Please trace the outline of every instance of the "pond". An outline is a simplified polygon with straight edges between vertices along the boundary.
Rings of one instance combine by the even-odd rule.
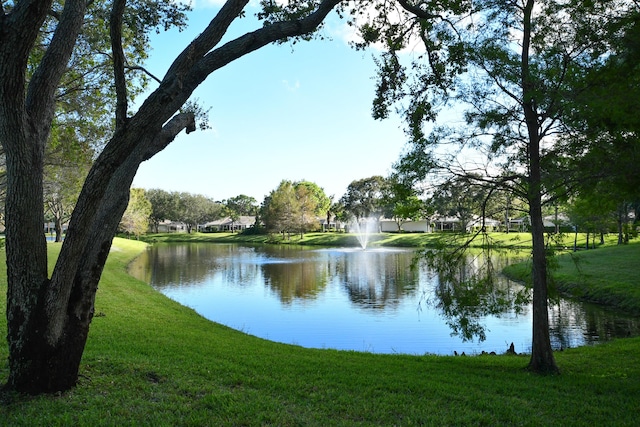
[[[530,352],[532,308],[528,302],[505,301],[505,296],[514,298],[529,292],[520,285],[501,277],[484,296],[473,295],[476,307],[462,306],[463,298],[444,292],[449,288],[440,279],[439,274],[423,265],[412,268],[415,253],[409,249],[313,249],[283,245],[245,246],[234,244],[191,243],[187,244],[156,244],[131,264],[130,274],[145,281],[170,298],[195,310],[208,319],[265,339],[312,348],[325,348],[383,353],[430,354],[479,353],[483,351],[501,353],[513,342],[517,352]],[[561,300],[550,305],[550,323],[553,347],[557,349],[591,344],[617,337],[640,334],[640,321],[615,314],[597,307],[568,300]],[[488,301],[500,301],[503,307],[479,307],[493,304]]]

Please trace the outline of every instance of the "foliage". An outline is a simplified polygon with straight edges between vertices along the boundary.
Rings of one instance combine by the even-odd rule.
[[[57,90],[56,107],[52,136],[50,144],[54,147],[60,143],[55,136],[55,128],[63,129],[67,133],[72,132],[81,141],[96,150],[102,148],[113,129],[112,115],[116,105],[115,92],[113,88],[113,56],[108,54],[111,50],[108,24],[112,6],[111,2],[101,0],[89,2],[84,24],[76,42],[75,49]],[[123,14],[127,31],[123,32],[125,65],[129,78],[127,86],[131,99],[146,90],[151,75],[141,66],[151,50],[149,32],[157,32],[174,27],[186,28],[186,12],[192,9],[188,4],[163,0],[153,1],[134,0],[128,2]],[[44,23],[40,43],[31,51],[29,70],[36,70],[39,63],[50,44],[52,35],[59,21],[63,3],[56,1],[53,6],[54,11]]]
[[[437,213],[443,215],[456,218],[460,221],[460,229],[463,231],[467,230],[472,223],[474,219],[479,217],[486,218],[486,208],[488,200],[488,195],[486,189],[477,184],[476,178],[472,175],[468,177],[455,177],[438,186],[434,191],[431,197],[431,203]]]
[[[269,195],[264,199],[261,210],[261,217],[266,227],[270,232],[283,233],[283,234],[297,231],[298,218],[300,218],[298,201],[296,197],[294,184],[291,181],[283,180],[279,185],[277,189],[271,191]]]
[[[404,43],[388,44],[380,69],[379,88],[392,88],[382,92],[384,102],[396,104],[401,100],[409,100],[404,110],[413,147],[398,166],[409,171],[408,176],[424,186],[427,175],[432,174],[444,197],[440,197],[439,208],[466,218],[471,216],[470,208],[480,201],[469,199],[458,205],[445,206],[469,190],[467,186],[473,183],[484,190],[472,193],[480,196],[483,216],[487,213],[487,203],[494,192],[504,192],[525,201],[530,219],[533,243],[534,304],[532,369],[539,372],[557,372],[549,341],[547,306],[547,262],[542,215],[544,205],[566,200],[590,175],[576,165],[575,154],[585,152],[584,138],[576,137],[572,131],[571,101],[585,89],[578,90],[574,78],[587,70],[609,51],[605,44],[594,42],[606,39],[606,35],[598,30],[603,22],[614,22],[619,16],[618,3],[582,8],[582,3],[529,0],[514,2],[489,0],[474,2],[472,19],[465,19],[466,9],[455,17],[460,20],[445,45],[454,46],[462,51],[460,68],[441,68],[448,77],[447,85],[436,89],[444,98],[463,105],[465,126],[433,128],[429,136],[424,135],[425,119],[434,119],[432,100],[424,100],[423,92],[407,78],[408,68],[389,67],[411,35],[411,27],[405,26]],[[434,72],[428,61],[426,66],[410,68],[414,80],[431,81]],[[598,19],[594,40],[585,41],[583,30]],[[428,40],[423,43],[428,53],[430,45]],[[463,183],[455,196],[456,183]],[[413,16],[420,18],[420,9]]]
[[[292,182],[284,179],[276,189],[272,191],[264,200],[261,208],[260,217],[269,231],[288,235],[298,231],[302,236],[305,232],[318,229],[320,225],[319,218],[324,216],[330,208],[331,204],[323,189],[314,183],[306,181]]]
[[[385,183],[385,179],[381,176],[373,176],[368,178],[352,181],[349,185],[346,192],[340,200],[344,210],[349,216],[359,219],[370,217],[380,217],[384,209],[383,200]]]
[[[418,220],[423,218],[424,208],[424,202],[414,195],[398,200],[393,206],[392,215],[398,226],[399,231],[402,230],[402,224],[408,220]]]
[[[640,105],[640,82],[638,78],[640,51],[640,11],[636,5],[625,2],[604,2],[591,4],[587,7],[601,14],[610,13],[607,8],[615,8],[617,18],[580,22],[580,35],[588,39],[598,47],[592,54],[601,56],[584,72],[573,76],[572,82],[574,94],[568,113],[570,130],[581,137],[580,142],[586,149],[584,156],[578,157],[579,165],[593,175],[593,184],[606,179],[619,195],[628,201],[637,200],[640,186],[635,169],[640,153],[640,143],[639,139],[640,125],[636,112]]]
[[[233,217],[237,215],[238,216],[251,216],[257,214],[258,207],[256,199],[250,196],[242,194],[223,201],[222,203],[225,207],[229,215]]]
[[[45,215],[54,223],[56,243],[62,241],[63,226],[69,221],[83,182],[91,165],[93,151],[88,149],[85,143],[74,141],[75,136],[74,132],[61,132],[56,127],[52,131],[52,138],[56,143],[51,143],[47,155],[48,163],[45,167],[43,188],[45,207]],[[64,138],[64,142],[59,140]]]
[[[353,23],[359,30],[361,41],[355,43],[355,48],[362,49],[369,46],[377,46],[382,48],[383,53],[378,60],[378,71],[376,93],[373,105],[373,117],[386,119],[392,107],[397,107],[410,125],[409,134],[413,140],[418,140],[423,121],[434,119],[442,102],[445,101],[455,82],[456,76],[465,71],[467,53],[459,36],[457,25],[462,23],[471,10],[472,3],[465,0],[454,0],[415,2],[403,0],[395,2],[389,1],[356,3],[351,14],[356,17]],[[399,107],[400,102],[408,101],[406,108]],[[402,54],[409,51],[415,52],[410,56]]]
[[[331,202],[329,197],[325,194],[324,190],[315,183],[303,180],[295,183],[296,192],[298,193],[298,198],[302,204],[306,205],[311,215],[322,216],[330,209]]]
[[[222,205],[203,195],[182,192],[173,194],[177,200],[176,205],[175,220],[185,224],[189,233],[199,225],[222,217],[223,213],[223,209]]]
[[[138,237],[148,231],[149,227],[149,220],[152,210],[151,202],[147,199],[144,189],[136,188],[132,188],[130,191],[130,199],[127,207],[120,222],[119,229],[123,232]]]
[[[177,209],[178,199],[175,195],[175,193],[171,193],[161,189],[151,189],[146,191],[146,198],[150,201],[152,209],[149,219],[152,226],[155,231],[158,232],[158,227],[161,222],[165,220],[169,220],[177,218]]]

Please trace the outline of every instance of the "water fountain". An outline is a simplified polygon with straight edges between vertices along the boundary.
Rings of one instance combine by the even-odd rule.
[[[354,218],[351,223],[351,230],[356,236],[360,245],[363,250],[367,249],[369,239],[372,234],[376,232],[376,220],[372,218],[364,218],[360,219]]]

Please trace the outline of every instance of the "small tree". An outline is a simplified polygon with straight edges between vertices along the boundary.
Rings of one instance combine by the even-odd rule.
[[[378,217],[382,214],[384,208],[383,204],[385,180],[382,176],[373,176],[371,177],[354,181],[350,183],[345,194],[340,200],[345,212],[358,219],[366,218],[371,216]]]
[[[242,194],[223,201],[222,204],[230,211],[237,213],[238,215],[247,216],[255,215],[258,208],[258,205],[256,199],[250,196]]]
[[[55,237],[55,242],[62,242],[63,225],[70,219],[79,193],[81,184],[87,173],[89,166],[84,167],[80,163],[72,167],[64,166],[48,166],[45,170],[44,197],[46,213],[54,221]]]
[[[176,193],[175,197],[177,197],[176,220],[184,223],[189,234],[195,227],[196,231],[198,226],[209,221],[217,219],[223,216],[224,210],[223,206],[217,203],[203,195],[195,195],[190,193],[183,192]]]
[[[256,215],[258,207],[255,198],[241,194],[241,195],[229,199],[222,202],[224,206],[224,214],[230,218],[232,222],[232,230],[235,223],[242,216]]]
[[[264,200],[262,208],[262,218],[268,231],[278,233],[282,233],[283,237],[287,236],[299,229],[301,210],[294,184],[290,181],[284,179],[279,185],[277,189],[271,191],[269,195]]]
[[[145,190],[138,188],[132,188],[130,191],[131,194],[127,208],[124,213],[119,225],[119,230],[127,234],[136,236],[136,238],[148,231],[149,227],[149,219],[152,212],[152,207],[151,203],[147,198],[145,194]]]
[[[177,193],[170,193],[161,189],[152,189],[146,191],[146,198],[150,201],[152,209],[150,215],[149,220],[155,232],[157,233],[160,223],[166,220],[176,220],[178,217],[177,209],[178,201]]]
[[[301,181],[294,184],[297,199],[299,204],[300,212],[300,226],[301,237],[304,232],[317,229],[319,226],[318,218],[324,216],[328,212],[331,202],[329,197],[327,197],[323,189],[316,184],[308,181]]]
[[[403,182],[398,175],[392,175],[384,180],[382,188],[382,198],[381,203],[383,215],[388,218],[393,218],[396,223],[398,232],[402,231],[402,225],[409,220],[416,220],[421,219],[425,205],[423,201],[418,198],[410,183]]]

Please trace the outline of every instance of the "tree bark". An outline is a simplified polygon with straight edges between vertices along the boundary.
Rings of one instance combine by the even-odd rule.
[[[31,77],[27,86],[26,69],[30,51],[35,42],[45,17],[51,6],[51,1],[17,2],[14,9],[0,21],[0,132],[0,138],[6,153],[7,178],[6,225],[7,278],[8,282],[7,303],[7,316],[10,372],[7,385],[29,393],[59,388],[49,380],[51,372],[58,372],[61,366],[71,362],[64,348],[50,342],[45,333],[48,318],[45,309],[46,295],[51,286],[47,276],[47,251],[44,230],[43,169],[44,153],[55,105],[54,95],[60,78],[64,72],[84,17],[85,1],[69,0],[65,4],[58,27],[38,68]]]
[[[548,314],[548,304],[547,265],[542,216],[540,192],[534,189],[540,184],[533,177],[529,184],[534,187],[532,198],[529,200],[532,232],[533,258],[532,278],[533,282],[533,305],[532,344],[531,358],[528,366],[530,370],[540,373],[559,373],[553,353],[550,340]],[[536,161],[532,159],[531,164],[535,165]]]
[[[55,242],[62,242],[63,226],[60,217],[56,217],[55,220],[55,226],[54,224],[55,232]]]

